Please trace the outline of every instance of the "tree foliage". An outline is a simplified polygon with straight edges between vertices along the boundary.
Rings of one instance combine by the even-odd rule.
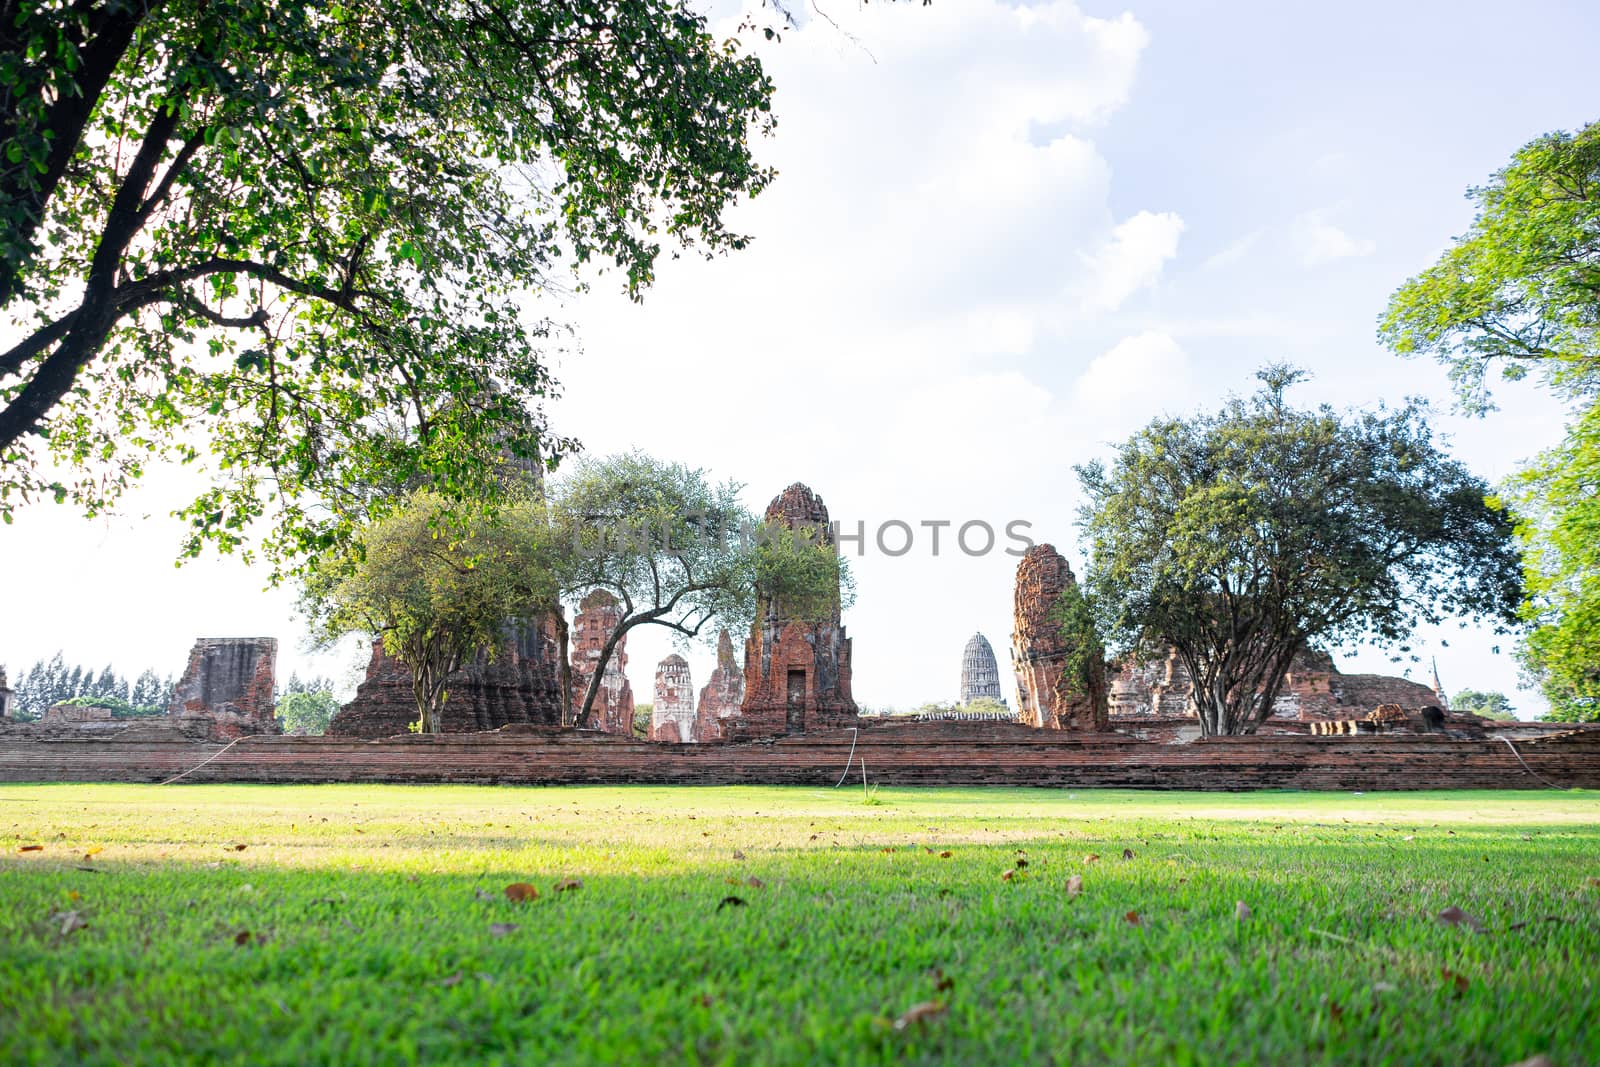
[[[301,735],[320,735],[325,733],[333,716],[339,709],[339,703],[330,691],[320,689],[287,693],[276,704],[274,713],[285,733]]]
[[[649,283],[664,242],[714,253],[746,243],[723,225],[723,209],[771,179],[749,154],[748,135],[770,128],[770,84],[756,59],[714,39],[686,1],[498,0],[279,3],[273,0],[12,0],[0,8],[0,304],[21,338],[0,353],[0,518],[39,495],[74,500],[92,513],[114,498],[153,453],[200,461],[209,445],[212,483],[188,508],[191,554],[207,541],[240,546],[262,515],[278,519],[265,544],[277,560],[323,549],[387,504],[398,487],[423,486],[450,500],[495,500],[500,455],[553,458],[571,443],[548,434],[537,404],[554,388],[542,348],[552,327],[524,310],[527,295],[586,263],[618,270],[635,296]]]
[[[1203,733],[1249,733],[1269,714],[1292,656],[1309,642],[1402,644],[1418,623],[1437,623],[1450,614],[1513,622],[1521,587],[1509,516],[1486,500],[1487,486],[1435,444],[1424,409],[1417,406],[1345,413],[1290,408],[1282,394],[1303,375],[1282,366],[1261,372],[1265,387],[1250,398],[1233,398],[1215,413],[1155,421],[1121,445],[1110,467],[1098,462],[1077,468],[1087,501],[1079,519],[1090,544],[1086,589],[1105,636],[1118,654],[1161,654],[1173,647],[1191,675]]]
[[[1479,207],[1474,224],[1435,264],[1396,291],[1380,326],[1380,337],[1400,354],[1429,353],[1448,363],[1468,410],[1487,408],[1486,370],[1497,363],[1509,379],[1536,369],[1557,394],[1574,402],[1574,418],[1561,445],[1541,455],[1508,483],[1508,495],[1518,514],[1517,534],[1525,552],[1527,598],[1521,610],[1532,628],[1518,653],[1526,670],[1543,688],[1555,719],[1600,719],[1600,529],[1600,317],[1600,122],[1573,133],[1549,133],[1526,145],[1487,185],[1468,191]]]
[[[1510,720],[1515,718],[1515,709],[1504,693],[1492,691],[1463,690],[1451,697],[1451,710],[1456,711],[1467,712],[1484,718]]]
[[[601,459],[580,458],[555,488],[551,508],[558,539],[567,547],[562,585],[565,596],[576,599],[601,588],[618,598],[621,619],[602,647],[575,721],[586,722],[612,652],[627,632],[641,625],[661,625],[685,640],[712,639],[721,627],[735,633],[750,630],[761,592],[782,600],[785,611],[800,617],[818,616],[840,608],[851,587],[848,568],[823,530],[796,531],[761,523],[739,503],[739,485],[710,483],[704,471],[632,452]]]
[[[494,654],[508,627],[547,614],[559,603],[551,545],[539,505],[523,498],[492,514],[454,514],[437,495],[419,490],[396,512],[362,529],[350,545],[324,552],[304,576],[303,605],[319,636],[329,641],[353,632],[382,638],[386,651],[410,668],[421,733],[439,732],[448,677],[478,654]]]
[[[1487,371],[1497,365],[1505,377],[1517,380],[1534,369],[1563,395],[1591,399],[1600,389],[1600,122],[1574,133],[1552,132],[1526,145],[1487,185],[1468,190],[1478,209],[1473,225],[1435,264],[1396,290],[1380,323],[1380,338],[1398,354],[1431,354],[1446,363],[1467,407],[1480,410],[1488,405]]]
[[[98,672],[81,666],[68,666],[62,652],[58,651],[48,660],[39,660],[15,678],[13,684],[17,694],[13,713],[21,720],[37,720],[54,704],[85,700],[116,709],[136,709],[136,714],[164,714],[173,688],[173,679],[169,676],[163,679],[152,670],[146,668],[131,684],[117,674],[109,665]]]
[[[1532,627],[1518,653],[1525,669],[1540,685],[1550,704],[1550,718],[1562,721],[1600,721],[1600,404],[1586,410],[1569,429],[1563,444],[1543,454],[1509,482],[1518,515],[1518,535],[1524,547],[1527,593],[1522,613]]]

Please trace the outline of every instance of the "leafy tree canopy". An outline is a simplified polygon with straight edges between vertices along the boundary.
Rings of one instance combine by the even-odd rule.
[[[554,388],[542,349],[552,327],[525,312],[526,295],[587,262],[619,271],[632,295],[648,286],[664,242],[718,252],[746,243],[723,224],[724,207],[772,178],[749,154],[749,135],[770,129],[770,84],[756,59],[714,39],[687,1],[357,0],[5,0],[0,3],[0,307],[13,329],[0,352],[0,518],[37,496],[76,501],[91,514],[111,502],[152,454],[199,462],[209,448],[212,483],[184,512],[194,526],[186,551],[242,545],[258,517],[277,519],[265,546],[278,561],[322,550],[390,502],[397,487],[425,487],[447,500],[497,500],[499,456],[554,458],[571,444],[548,434],[537,404]]]
[[[1509,516],[1486,500],[1487,486],[1438,447],[1421,406],[1340,414],[1327,407],[1304,411],[1287,405],[1283,392],[1304,375],[1280,365],[1261,372],[1265,387],[1250,398],[1233,398],[1215,413],[1155,421],[1121,445],[1110,466],[1097,462],[1077,468],[1087,499],[1079,520],[1090,545],[1085,587],[1104,635],[1116,653],[1163,653],[1172,646],[1192,675],[1202,728],[1207,735],[1251,732],[1269,714],[1290,660],[1306,643],[1403,642],[1417,624],[1459,614],[1512,623],[1521,591]]]
[[[1518,514],[1518,535],[1524,547],[1527,593],[1522,615],[1533,626],[1518,652],[1524,668],[1540,685],[1551,706],[1550,718],[1562,721],[1600,721],[1600,404],[1586,410],[1569,429],[1565,440],[1511,479],[1510,488]]]
[[[447,677],[479,653],[494,654],[507,626],[548,613],[559,603],[550,541],[540,506],[522,497],[491,514],[454,514],[436,494],[418,490],[396,512],[363,528],[351,544],[321,554],[304,576],[302,604],[319,637],[329,641],[353,632],[381,637],[386,650],[411,670],[421,733],[439,732]]]
[[[1429,353],[1446,363],[1467,407],[1481,411],[1489,404],[1485,373],[1496,364],[1506,378],[1517,379],[1534,369],[1566,396],[1590,397],[1600,390],[1600,122],[1574,133],[1552,132],[1526,145],[1487,185],[1468,190],[1479,211],[1471,228],[1434,265],[1396,290],[1380,323],[1381,340],[1399,354]]]
[[[632,452],[601,459],[580,458],[554,489],[551,511],[558,541],[566,547],[561,582],[564,594],[575,599],[595,590],[606,590],[618,599],[622,618],[603,647],[576,719],[586,720],[615,645],[631,628],[649,624],[664,626],[685,640],[712,639],[721,627],[735,633],[751,629],[760,594],[780,600],[786,613],[800,618],[817,617],[842,607],[853,589],[845,560],[835,551],[829,530],[791,530],[759,522],[739,501],[740,487],[733,483],[712,484],[704,471]]]
[[[325,733],[333,715],[338,711],[339,705],[332,693],[324,689],[288,693],[275,705],[275,716],[280,722],[284,731],[291,734],[320,735]]]

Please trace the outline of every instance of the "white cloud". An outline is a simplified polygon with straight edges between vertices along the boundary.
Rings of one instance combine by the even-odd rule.
[[[1204,260],[1201,265],[1203,270],[1215,270],[1234,265],[1244,260],[1248,253],[1254,249],[1261,237],[1262,231],[1256,230],[1234,240]]]
[[[1179,237],[1185,225],[1175,213],[1156,213],[1142,211],[1117,226],[1106,243],[1097,251],[1086,257],[1091,274],[1083,302],[1086,311],[1114,311],[1135,292],[1154,284],[1158,280],[1165,262],[1176,255]]]
[[[1071,421],[1098,442],[1121,439],[1149,421],[1157,412],[1188,403],[1194,395],[1189,356],[1169,333],[1151,330],[1123,338],[1093,360],[1077,380],[1073,389]]]
[[[1291,240],[1302,265],[1311,267],[1342,259],[1369,256],[1376,250],[1376,243],[1370,239],[1356,238],[1327,220],[1323,210],[1311,210],[1296,216],[1291,225],[1290,232]]]

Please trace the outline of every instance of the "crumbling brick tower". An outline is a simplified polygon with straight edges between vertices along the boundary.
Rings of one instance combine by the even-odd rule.
[[[1062,596],[1077,584],[1066,560],[1048,543],[1028,548],[1018,567],[1015,590],[1015,614],[1011,656],[1017,682],[1019,720],[1026,724],[1048,729],[1101,732],[1109,729],[1108,694],[1102,648],[1092,635],[1070,634],[1060,623],[1058,613]],[[1081,677],[1065,668],[1081,659],[1086,665]]]
[[[745,694],[739,718],[725,722],[725,737],[769,736],[848,727],[859,724],[858,710],[851,694],[851,645],[841,621],[839,599],[816,620],[801,619],[774,596],[762,594],[745,654]],[[812,526],[820,543],[835,544],[828,513],[822,499],[801,483],[792,484],[773,500],[766,512],[766,520],[795,529]]]

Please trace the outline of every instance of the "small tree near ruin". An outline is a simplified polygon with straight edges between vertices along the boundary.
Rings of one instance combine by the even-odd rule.
[[[447,693],[445,680],[481,651],[492,654],[509,620],[533,617],[554,610],[558,602],[554,549],[540,507],[529,500],[517,501],[491,515],[454,513],[443,499],[429,492],[417,492],[394,514],[365,528],[350,547],[332,550],[317,558],[304,582],[303,606],[319,637],[329,642],[351,632],[381,636],[386,651],[411,669],[420,732],[438,733]]]
[[[629,631],[641,625],[662,625],[687,641],[714,635],[723,627],[733,632],[749,631],[757,606],[757,589],[776,591],[796,610],[830,611],[850,582],[845,562],[817,531],[794,531],[775,525],[761,525],[739,501],[739,486],[733,483],[712,484],[703,471],[632,452],[601,459],[580,459],[553,492],[551,521],[562,547],[562,593],[572,598],[603,588],[617,598],[622,610],[619,622],[601,650],[581,704],[568,719],[586,723],[616,643]]]
[[[1489,500],[1487,485],[1436,446],[1421,405],[1339,414],[1330,409],[1300,410],[1286,405],[1283,392],[1305,375],[1283,365],[1259,372],[1265,387],[1250,398],[1232,398],[1216,413],[1153,422],[1122,445],[1109,466],[1096,462],[1077,468],[1088,501],[1079,518],[1089,542],[1088,593],[1102,632],[1118,655],[1175,649],[1193,679],[1196,708],[1204,735],[1252,733],[1271,711],[1291,658],[1309,642],[1328,646],[1360,640],[1407,649],[1403,642],[1419,623],[1438,623],[1448,615],[1490,620],[1501,628],[1514,623],[1522,587],[1510,516]]]

